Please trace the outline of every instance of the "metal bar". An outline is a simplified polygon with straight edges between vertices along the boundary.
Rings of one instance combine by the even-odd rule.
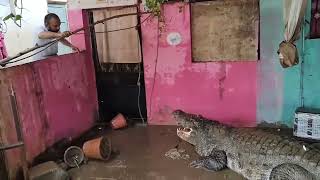
[[[9,92],[10,90],[10,98],[12,109],[14,120],[15,125],[16,129],[17,138],[19,142],[22,142],[23,146],[21,147],[21,151],[20,151],[22,163],[22,168],[23,172],[24,180],[29,180],[28,167],[26,155],[26,149],[25,149],[23,133],[22,129],[22,124],[20,121],[18,108],[15,91],[14,90],[11,83],[10,87]]]
[[[25,144],[22,142],[17,142],[19,143],[8,145],[2,146],[0,147],[0,151],[3,151],[15,148],[23,146]]]
[[[14,90],[13,92],[13,87],[10,87],[9,91],[10,93],[10,100],[12,109],[13,117],[16,129],[17,138],[19,142],[23,142],[23,137],[21,128],[21,124],[19,120],[19,116],[18,113],[16,100]]]

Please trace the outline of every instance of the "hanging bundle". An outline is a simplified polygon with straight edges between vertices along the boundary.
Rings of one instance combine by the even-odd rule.
[[[307,4],[307,0],[294,0],[296,1],[288,0],[284,0],[284,15],[285,29],[284,38],[285,40],[280,43],[278,52],[280,63],[281,64],[283,68],[291,67],[298,64],[299,63],[299,59],[298,50],[296,47],[295,43],[299,38],[301,30],[303,26],[303,22],[306,8]]]
[[[278,52],[280,63],[283,68],[291,67],[298,64],[299,62],[299,57],[297,48],[294,43],[284,41],[280,43]]]

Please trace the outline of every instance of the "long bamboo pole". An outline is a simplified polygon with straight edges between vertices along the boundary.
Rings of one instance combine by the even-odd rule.
[[[35,46],[31,48],[25,49],[27,50],[22,51],[15,55],[11,57],[8,57],[0,61],[0,65],[4,66],[5,65],[10,61],[17,58],[22,56],[39,48],[44,47],[51,44],[52,43],[56,43],[61,40],[65,38],[75,34],[81,31],[85,30],[94,26],[98,24],[100,24],[110,20],[127,16],[131,16],[136,15],[147,14],[151,12],[141,12],[139,13],[129,13],[125,14],[117,15],[99,20],[92,24],[89,24],[88,26],[77,29],[76,30],[71,32],[71,35],[67,36],[63,36],[54,40],[39,46]]]

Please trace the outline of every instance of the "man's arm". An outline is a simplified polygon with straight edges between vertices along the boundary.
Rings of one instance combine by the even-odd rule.
[[[54,39],[63,37],[67,37],[71,35],[71,32],[67,31],[63,32],[64,33],[57,32],[43,31],[44,32],[40,32],[38,35],[39,39]]]
[[[69,47],[72,48],[73,51],[80,52],[79,48],[78,48],[72,44],[67,40],[65,39],[63,39],[58,42],[60,42],[64,45]]]
[[[63,37],[67,37],[71,35],[71,32],[67,31],[63,32],[64,33],[58,32],[53,32],[47,31],[43,31],[38,34],[39,39],[55,39]],[[76,46],[72,45],[69,41],[65,39],[60,39],[62,40],[58,41],[65,45],[71,48],[72,48],[73,51],[80,52],[80,51]]]
[[[38,35],[38,38],[41,39],[53,39],[62,37],[62,33],[58,33],[46,31],[42,32],[41,31]]]

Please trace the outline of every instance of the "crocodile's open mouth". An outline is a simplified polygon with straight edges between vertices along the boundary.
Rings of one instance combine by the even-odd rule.
[[[193,128],[189,128],[179,127],[178,126],[177,131],[188,133],[191,133],[192,129]]]
[[[177,134],[180,138],[182,136],[185,137],[190,137],[190,136],[192,132],[192,128],[190,128],[178,127],[177,130]]]
[[[195,144],[195,140],[194,139],[195,133],[193,129],[191,128],[190,128],[181,127],[177,128],[177,136],[183,140],[188,142],[194,145]]]

